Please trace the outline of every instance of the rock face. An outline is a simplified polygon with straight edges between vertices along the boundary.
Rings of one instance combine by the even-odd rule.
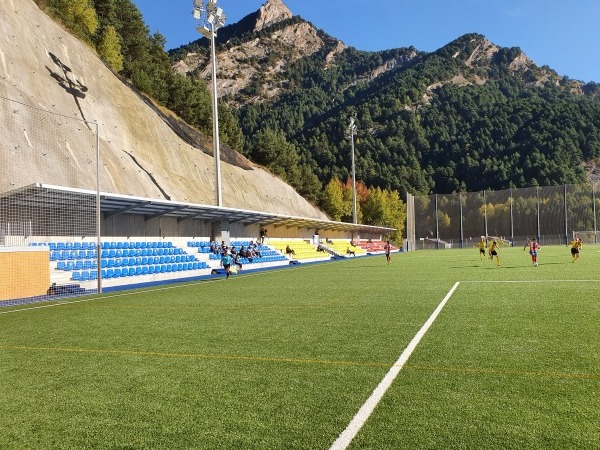
[[[255,31],[259,31],[265,27],[270,25],[292,17],[293,15],[287,6],[280,0],[269,0],[263,5],[262,5],[258,12],[258,17],[256,23]]]
[[[70,170],[77,174],[75,188],[90,188],[82,141],[77,133],[61,132],[60,123],[83,119],[98,123],[101,160],[100,169],[100,191],[199,204],[215,204],[214,160],[211,155],[212,142],[205,138],[207,148],[196,148],[180,138],[161,115],[108,69],[91,49],[69,34],[38,8],[32,0],[3,0],[0,4],[3,25],[0,29],[0,98],[0,137],[0,193],[36,182],[65,186],[65,178],[56,168],[70,160]],[[326,219],[325,215],[306,201],[284,182],[246,160],[239,164],[221,162],[223,206],[313,218]],[[50,118],[45,126],[53,132],[44,139],[31,139],[32,130],[38,129],[43,111],[61,114],[61,119]],[[34,115],[26,114],[7,99],[40,108]],[[23,168],[22,153],[16,149],[26,149],[32,160]],[[265,22],[280,13],[265,11]],[[271,0],[272,6],[282,2]]]
[[[244,29],[236,31],[238,34],[253,33],[257,36],[235,45],[228,45],[227,49],[217,46],[218,87],[220,95],[236,99],[239,93],[258,80],[261,88],[250,100],[257,102],[267,101],[280,95],[282,80],[277,80],[277,74],[281,72],[289,65],[301,58],[308,57],[328,45],[332,48],[328,56],[328,60],[333,60],[335,56],[346,49],[346,44],[334,38],[327,44],[317,29],[309,23],[301,20],[293,21],[284,26],[273,28],[270,33],[262,33],[259,38],[257,33],[266,28],[294,17],[288,7],[280,0],[268,0],[259,10],[243,19]],[[197,69],[201,78],[210,81],[211,69],[208,53],[199,53],[191,50],[182,58],[175,62],[174,67],[180,74],[186,74]],[[249,101],[245,97],[242,102]],[[225,34],[225,28],[221,31]]]

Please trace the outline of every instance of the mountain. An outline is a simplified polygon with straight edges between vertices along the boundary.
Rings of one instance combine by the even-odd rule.
[[[324,48],[328,49],[326,60],[332,60],[347,47],[342,42],[327,35],[299,17],[294,15],[281,0],[268,0],[259,10],[241,19],[238,23],[226,26],[217,32],[217,43],[219,47],[217,59],[219,94],[227,99],[237,99],[230,104],[238,105],[248,102],[260,102],[278,97],[285,90],[285,82],[279,79],[279,74],[292,63],[315,54]],[[175,69],[181,74],[192,74],[203,79],[210,80],[211,72],[209,46],[209,39],[203,38],[169,52],[174,62]]]
[[[412,47],[376,52],[359,51],[328,35],[300,17],[292,15],[280,0],[268,0],[259,11],[219,31],[217,52],[219,91],[224,102],[237,109],[245,140],[243,155],[272,169],[280,169],[281,153],[263,150],[272,140],[297,152],[300,171],[308,175],[291,182],[303,195],[318,197],[318,190],[333,177],[347,179],[351,166],[347,128],[350,116],[355,116],[358,127],[356,175],[368,185],[408,192],[449,192],[582,182],[597,176],[597,162],[600,158],[600,85],[563,78],[548,66],[538,67],[517,47],[503,49],[477,33],[462,36],[433,52],[422,52]],[[182,73],[202,79],[209,79],[208,43],[205,38],[170,52],[174,66]],[[312,175],[318,180],[308,187],[302,183]]]
[[[192,203],[214,204],[214,161],[212,157],[212,142],[179,118],[133,87],[130,82],[118,76],[106,66],[89,45],[76,38],[39,9],[32,0],[9,0],[0,2],[0,14],[3,18],[0,32],[0,108],[3,119],[0,123],[0,165],[4,170],[4,176],[0,178],[0,192],[35,183],[62,185],[66,181],[58,169],[70,160],[70,171],[77,173],[78,183],[73,188],[90,188],[81,143],[61,125],[70,122],[85,120],[98,123],[101,161],[100,190],[106,192]],[[309,203],[279,178],[260,168],[229,147],[222,146],[222,160],[223,206],[323,219],[325,215]],[[37,107],[36,114],[21,112],[14,102]],[[52,129],[52,133],[35,140],[29,137],[36,132]],[[24,151],[36,155],[24,166],[20,158]],[[38,120],[44,116],[44,124]]]

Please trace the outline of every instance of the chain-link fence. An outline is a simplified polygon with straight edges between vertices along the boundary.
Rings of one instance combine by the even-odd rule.
[[[67,117],[0,97],[0,302],[15,299],[32,301],[42,298],[98,291],[100,285],[97,277],[99,234],[98,169],[98,128],[96,123]],[[36,186],[57,184],[57,180],[63,187],[72,188],[72,192],[65,190],[60,198],[34,194]],[[87,269],[88,278],[75,286],[71,268],[79,264]],[[96,196],[80,196],[78,190],[96,191]]]
[[[484,236],[497,239],[508,245],[522,245],[528,238],[535,237],[543,244],[565,244],[575,235],[580,236],[585,243],[597,243],[600,239],[597,227],[600,216],[600,199],[597,198],[598,184],[584,184],[580,185],[566,185],[451,194],[408,197],[414,204],[414,214],[408,218],[414,233],[408,236],[408,248],[418,249],[427,248],[451,248],[472,247]]]

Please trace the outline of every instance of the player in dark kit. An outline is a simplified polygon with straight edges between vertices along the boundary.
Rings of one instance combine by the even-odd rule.
[[[481,236],[481,240],[477,245],[476,247],[479,249],[480,258],[481,262],[485,256],[486,242],[485,237],[483,236]]]
[[[579,257],[580,250],[582,249],[582,242],[581,238],[574,238],[567,246],[571,245],[571,254],[573,259],[572,262],[574,263]]]

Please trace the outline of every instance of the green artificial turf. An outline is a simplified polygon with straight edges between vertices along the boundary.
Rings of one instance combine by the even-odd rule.
[[[582,448],[600,448],[600,302],[599,247],[586,246],[579,261],[573,264],[567,247],[543,247],[536,268],[522,248],[501,249],[500,266],[489,260],[480,261],[477,249],[422,251],[394,255],[389,267],[383,255],[258,273],[242,273],[232,277],[58,302],[0,309],[0,448],[5,449],[310,449],[329,448],[455,283],[458,287],[349,448]]]

